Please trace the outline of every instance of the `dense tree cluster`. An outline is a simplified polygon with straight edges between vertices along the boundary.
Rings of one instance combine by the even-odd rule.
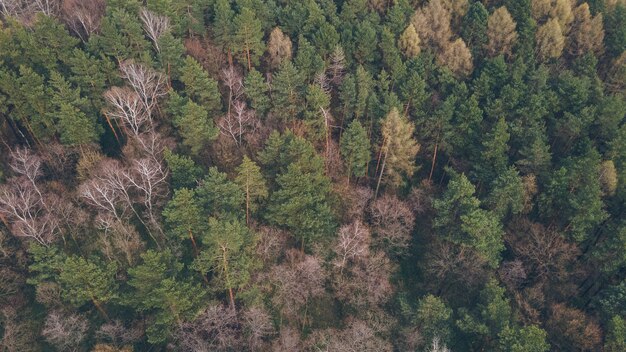
[[[146,0],[0,0],[0,347],[1,351],[532,351],[626,351],[626,1],[609,0]]]

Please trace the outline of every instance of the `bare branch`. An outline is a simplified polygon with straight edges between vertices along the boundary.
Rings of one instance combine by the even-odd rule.
[[[128,61],[120,63],[120,69],[122,73],[122,77],[126,79],[132,88],[139,96],[144,106],[145,111],[150,115],[156,106],[159,99],[167,94],[167,81],[165,76],[146,66]]]
[[[170,21],[168,17],[159,15],[145,8],[144,7],[141,11],[140,15],[143,25],[145,31],[148,36],[152,41],[157,51],[160,52],[159,42],[158,44],[159,39],[163,34],[169,30],[170,25]]]

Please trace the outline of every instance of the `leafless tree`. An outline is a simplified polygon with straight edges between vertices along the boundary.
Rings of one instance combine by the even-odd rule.
[[[168,189],[166,184],[167,170],[161,163],[151,158],[143,158],[145,159],[135,160],[130,173],[124,173],[124,177],[128,178],[128,181],[135,189],[148,214],[148,218],[151,225],[155,227],[160,231],[159,221],[156,216],[156,208],[167,196]]]
[[[62,0],[61,10],[62,16],[65,22],[72,31],[85,43],[91,35],[99,31],[101,21],[105,13],[106,5],[106,0],[91,0],[87,1],[83,0]]]
[[[320,260],[314,256],[306,255],[297,250],[293,249],[286,253],[286,262],[273,268],[269,276],[276,287],[276,293],[273,300],[276,305],[281,307],[284,314],[292,318],[300,320],[303,324],[306,324],[306,309],[309,302],[312,298],[322,295],[324,291],[324,274],[321,265]],[[305,309],[304,315],[301,319],[299,315],[302,309]]]
[[[366,322],[358,319],[350,318],[346,328],[342,330],[331,329],[320,332],[312,337],[316,346],[320,346],[320,351],[335,352],[364,352],[393,351],[393,347],[391,343],[382,339],[376,335],[376,331],[369,326]]]
[[[86,200],[88,204],[103,212],[112,216],[118,221],[122,222],[128,215],[127,211],[132,207],[132,202],[130,192],[131,185],[128,181],[127,171],[119,162],[111,159],[105,159],[100,163],[99,170],[94,177],[80,185],[79,190],[80,197]]]
[[[393,269],[392,263],[383,252],[376,252],[353,263],[337,275],[333,275],[331,282],[334,289],[335,295],[338,299],[359,308],[376,306],[385,302],[391,297],[393,290],[390,279]]]
[[[134,265],[138,256],[145,247],[144,243],[141,238],[135,227],[127,223],[118,221],[112,217],[108,216],[103,216],[98,218],[97,224],[103,232],[102,241],[102,252],[111,260],[117,257],[118,252],[129,265]]]
[[[41,196],[29,182],[17,181],[0,187],[0,214],[6,216],[10,225],[10,229],[15,236],[32,239],[43,245],[48,246],[55,238],[58,231],[58,224],[57,219],[45,211],[42,205]]]
[[[159,15],[145,8],[142,8],[140,15],[143,25],[144,30],[148,36],[152,41],[157,51],[160,52],[159,39],[163,34],[169,30],[170,25],[170,21],[168,17]]]
[[[38,338],[35,334],[32,328],[22,322],[18,315],[19,305],[7,304],[0,309],[0,317],[2,317],[3,325],[3,333],[0,339],[0,347],[3,351],[12,352],[20,352],[25,351],[32,347],[32,342]]]
[[[244,92],[243,79],[242,74],[236,69],[232,65],[227,68],[222,69],[221,74],[222,81],[229,91],[227,115],[229,119],[232,112],[232,106],[234,101],[239,99]]]
[[[16,148],[10,155],[10,167],[15,173],[26,178],[40,197],[40,201],[43,201],[43,196],[37,185],[36,180],[42,176],[42,158],[27,148]]]
[[[272,347],[272,351],[277,352],[290,351],[294,352],[298,352],[303,351],[301,337],[299,332],[295,329],[287,326],[283,326],[280,331],[278,339],[275,340]]]
[[[257,242],[256,253],[263,261],[263,263],[275,263],[286,250],[290,236],[286,231],[273,227],[268,227],[264,226],[257,228],[254,232],[259,234],[259,241]]]
[[[274,334],[274,327],[273,327],[270,315],[263,309],[258,307],[251,307],[243,312],[244,331],[248,342],[248,347],[252,350],[266,350],[264,342],[264,339]]]
[[[393,251],[401,252],[407,249],[410,244],[411,238],[411,232],[413,228],[415,217],[408,204],[392,195],[387,194],[373,202],[370,208],[371,221],[374,231],[377,235],[377,242],[387,248]]]
[[[484,282],[487,273],[485,268],[486,262],[470,248],[459,246],[454,243],[434,241],[433,245],[428,251],[428,256],[426,272],[433,277],[432,283],[435,285],[432,289],[441,289],[453,284],[457,284],[466,286],[471,285],[475,285],[480,282]]]
[[[232,105],[233,110],[220,119],[218,125],[222,134],[228,137],[232,137],[235,142],[240,147],[242,143],[242,136],[253,128],[255,124],[255,115],[253,111],[248,109],[246,103],[241,100],[235,100]]]
[[[450,352],[450,350],[445,344],[441,342],[439,337],[434,337],[432,342],[427,351],[428,352]]]
[[[31,0],[33,5],[38,12],[41,12],[48,16],[52,16],[57,13],[60,7],[60,1],[58,0]]]
[[[235,310],[223,305],[212,305],[205,310],[195,321],[185,323],[176,334],[176,339],[181,349],[187,351],[208,352],[213,351],[238,350],[242,347],[241,334],[241,325]]]
[[[341,227],[334,249],[337,256],[333,262],[333,265],[339,268],[341,273],[348,264],[349,261],[362,259],[369,255],[369,248],[370,236],[369,229],[360,220],[356,220],[352,223]]]
[[[107,112],[108,116],[122,121],[127,128],[129,128],[133,135],[137,136],[144,130],[147,123],[151,126],[152,122],[151,118],[142,99],[138,93],[129,87],[113,87],[104,93],[105,98],[111,107]]]
[[[144,335],[144,330],[141,324],[135,324],[128,326],[117,320],[113,320],[102,325],[96,333],[96,337],[102,340],[104,340],[112,344],[118,348],[128,345],[140,340]]]
[[[36,286],[36,301],[44,305],[48,308],[53,307],[57,308],[62,306],[61,287],[57,283],[51,282],[42,282]]]
[[[122,75],[128,82],[133,90],[138,94],[140,99],[147,114],[150,116],[156,106],[159,99],[167,94],[168,89],[166,77],[160,73],[146,66],[129,61],[125,61],[120,64],[120,68]]]
[[[73,314],[66,315],[58,311],[55,311],[48,314],[42,332],[42,336],[50,343],[55,346],[60,350],[66,350],[78,346],[85,337],[85,334],[88,328],[88,323],[87,319],[79,315]]]
[[[503,262],[498,272],[501,281],[505,284],[510,288],[515,289],[519,288],[519,287],[527,277],[526,271],[523,264],[521,260],[515,259],[517,260]]]

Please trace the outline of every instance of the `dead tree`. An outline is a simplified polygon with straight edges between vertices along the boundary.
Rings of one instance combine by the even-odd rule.
[[[138,93],[129,87],[113,87],[105,92],[104,96],[110,107],[107,111],[108,116],[122,121],[127,128],[132,132],[134,136],[138,136],[144,129],[146,124],[152,124],[151,118],[142,99]]]
[[[102,19],[105,13],[106,7],[106,0],[91,0],[87,1],[83,0],[64,0],[61,6],[61,13],[65,22],[72,31],[85,43],[91,35],[99,31]]]

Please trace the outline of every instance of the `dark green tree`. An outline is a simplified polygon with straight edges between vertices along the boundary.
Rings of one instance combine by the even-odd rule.
[[[202,177],[202,168],[197,165],[192,159],[186,156],[174,153],[168,149],[164,153],[166,163],[170,171],[170,184],[174,190],[181,188],[194,188]]]
[[[190,239],[196,254],[198,249],[196,241],[196,237],[201,235],[206,228],[206,216],[193,190],[183,188],[176,190],[172,199],[167,204],[163,211],[163,215],[169,234],[179,240]]]
[[[256,65],[260,56],[262,55],[265,50],[265,44],[263,41],[264,34],[262,28],[262,23],[257,19],[254,11],[244,6],[233,21],[234,32],[233,39],[233,44],[234,52],[239,54],[241,56],[241,60],[247,62],[248,71],[252,69],[252,64]]]
[[[219,135],[219,131],[214,124],[213,120],[209,118],[207,111],[203,107],[192,101],[188,100],[186,104],[182,108],[180,115],[174,117],[173,123],[183,139],[182,143],[190,150],[192,154],[197,155],[207,147],[209,143]]]
[[[218,87],[217,81],[209,77],[209,75],[195,59],[190,56],[187,56],[184,61],[184,65],[181,70],[181,80],[185,87],[185,92],[190,99],[199,104],[211,115],[214,115],[220,113],[222,109],[221,96]]]
[[[358,177],[362,177],[366,175],[367,171],[367,166],[371,158],[371,146],[365,129],[358,120],[353,120],[342,135],[340,146],[341,154],[346,166],[349,181],[351,176]]]
[[[196,189],[196,193],[203,208],[205,213],[215,217],[243,216],[243,212],[245,199],[244,194],[236,183],[230,181],[225,173],[221,172],[215,167],[210,167],[206,176],[200,183]]]
[[[253,68],[253,69],[248,72],[244,82],[244,92],[251,106],[263,120],[270,108],[269,90],[269,86],[260,72]]]
[[[284,122],[292,121],[298,118],[302,112],[305,105],[304,103],[305,87],[304,77],[289,60],[283,64],[278,72],[274,77],[272,90],[273,108],[274,114]]]
[[[257,207],[257,202],[268,197],[268,191],[266,183],[259,166],[247,156],[244,156],[241,164],[237,169],[237,175],[235,182],[239,185],[240,189],[244,192],[246,201],[246,223],[249,223],[250,213],[255,211]]]

